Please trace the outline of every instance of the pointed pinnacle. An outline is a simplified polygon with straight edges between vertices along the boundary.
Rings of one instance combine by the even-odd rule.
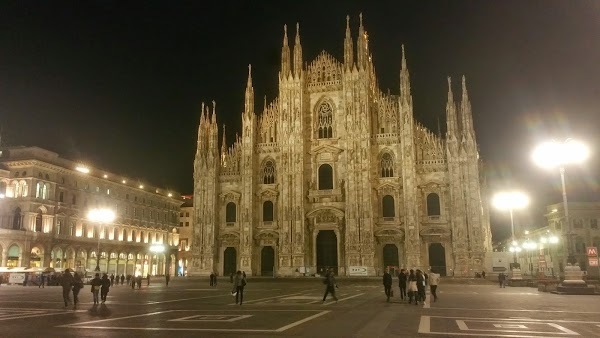
[[[268,111],[267,110],[267,102],[266,95],[264,95],[264,112]]]
[[[299,22],[297,22],[296,25],[296,32],[295,43],[298,44],[300,43],[300,33]]]
[[[286,46],[288,45],[287,27],[287,24],[284,24],[284,32],[283,45]]]
[[[404,45],[402,43],[402,61],[401,65],[402,63],[401,69],[404,70],[406,69],[406,61]]]
[[[449,76],[447,77],[448,89],[448,102],[453,101],[453,96],[451,82],[451,77]]]
[[[362,20],[362,11],[359,15],[359,26],[361,29],[363,25]]]
[[[252,87],[252,83],[251,68],[251,64],[249,64],[248,67],[248,74],[247,87]]]
[[[216,103],[213,99],[212,103],[213,107],[212,111],[212,115],[211,119],[213,123],[216,123]]]
[[[350,24],[349,26],[350,17],[348,14],[346,17],[346,36],[350,36]]]

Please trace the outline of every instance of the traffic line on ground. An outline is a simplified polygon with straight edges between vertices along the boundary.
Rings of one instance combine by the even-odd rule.
[[[251,303],[249,304],[260,302],[267,300],[275,299],[280,298],[284,298],[288,296],[294,296],[303,294],[306,292],[300,292],[296,293],[288,294],[276,296],[264,298],[255,299],[244,301],[245,304]],[[239,304],[233,303],[227,304],[229,305],[237,305]]]
[[[353,295],[348,297],[338,299],[338,301],[336,302],[331,302],[323,304],[325,306],[331,305],[331,304],[343,301],[364,295],[364,293],[360,293],[360,294]]]
[[[146,304],[150,305],[159,304],[176,302],[180,302],[184,301],[201,299],[214,298],[222,297],[227,296],[226,294],[224,295],[220,295],[206,296],[200,297],[186,298],[170,300],[162,301],[154,301],[146,302]]]

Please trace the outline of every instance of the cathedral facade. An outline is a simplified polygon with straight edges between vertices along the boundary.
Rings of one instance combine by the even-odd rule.
[[[406,58],[402,50],[399,95],[386,94],[379,89],[368,40],[361,15],[357,40],[353,39],[348,18],[346,27],[343,62],[324,51],[305,66],[298,25],[293,48],[289,47],[287,30],[284,26],[278,97],[264,106],[262,113],[256,113],[251,71],[249,66],[241,133],[230,147],[225,143],[225,126],[220,146],[214,105],[202,107],[194,169],[194,233],[191,245],[192,257],[189,275],[204,275],[213,271],[221,275],[242,269],[249,275],[267,275],[288,276],[317,273],[331,267],[340,275],[379,275],[386,266],[428,269],[432,267],[442,274],[468,276],[484,269],[484,256],[492,249],[487,202],[484,195],[471,109],[464,77],[460,102],[455,102],[449,77],[446,111],[447,125],[445,137],[433,133],[415,120]]]

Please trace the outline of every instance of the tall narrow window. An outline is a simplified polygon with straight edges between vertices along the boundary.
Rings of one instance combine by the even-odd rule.
[[[236,222],[236,204],[233,202],[229,202],[226,206],[226,222],[228,223],[232,223]]]
[[[43,228],[43,218],[41,210],[40,212],[39,211],[36,217],[35,224],[35,232],[42,232]]]
[[[275,183],[275,170],[274,163],[270,160],[265,163],[263,175],[263,183],[266,184],[271,184]]]
[[[431,193],[427,195],[427,215],[430,216],[439,216],[440,214],[440,202],[438,194],[435,193]]]
[[[381,177],[392,177],[394,176],[393,167],[394,167],[392,157],[389,153],[384,153],[381,159]]]
[[[318,137],[321,139],[328,138],[332,138],[333,125],[332,121],[333,117],[333,110],[331,104],[328,102],[323,102],[319,107],[317,113],[317,119]]]
[[[393,196],[389,195],[387,195],[383,197],[382,202],[383,217],[386,218],[391,217],[391,218],[395,217],[395,205]]]
[[[21,229],[22,221],[21,209],[18,207],[17,207],[14,212],[12,226],[13,224],[13,230],[17,230]]]
[[[273,221],[273,202],[271,201],[265,201],[263,204],[263,221],[267,222],[268,221]]]
[[[61,191],[59,194],[59,202],[62,202],[60,203],[64,202],[64,192]]]
[[[328,164],[324,164],[319,167],[318,172],[318,189],[321,190],[328,190],[333,189],[333,171],[332,167]]]

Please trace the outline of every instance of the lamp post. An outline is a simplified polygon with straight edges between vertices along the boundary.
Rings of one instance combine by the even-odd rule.
[[[516,209],[521,209],[527,206],[529,202],[529,198],[524,193],[516,191],[509,192],[505,192],[497,193],[493,198],[492,202],[495,207],[500,210],[508,210],[510,215],[511,225],[511,246],[509,250],[514,253],[513,259],[515,264],[517,261],[517,252],[522,251],[515,238],[514,223],[513,211]]]
[[[572,229],[569,217],[565,178],[565,166],[569,164],[574,164],[584,162],[589,156],[589,150],[586,145],[578,141],[572,139],[568,139],[563,142],[551,141],[545,142],[537,146],[534,150],[532,156],[533,161],[540,167],[548,169],[554,169],[559,168],[560,175],[561,179],[563,204],[565,216],[565,221],[567,225],[566,241],[567,243],[568,257],[567,262],[575,266],[576,260],[574,254],[572,242]]]
[[[87,215],[87,219],[92,222],[99,224],[100,230],[98,234],[98,239],[96,257],[96,266],[95,271],[98,272],[100,271],[99,261],[100,259],[100,233],[103,233],[103,226],[105,223],[109,223],[113,222],[116,217],[115,212],[110,209],[106,208],[95,208],[89,210]]]

